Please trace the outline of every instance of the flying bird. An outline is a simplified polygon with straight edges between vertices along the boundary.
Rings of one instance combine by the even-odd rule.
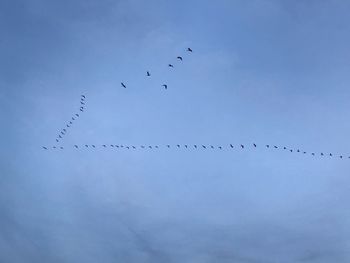
[[[267,145],[265,146],[268,148],[271,146]]]
[[[56,142],[59,142],[58,138],[57,140],[56,138]]]
[[[204,145],[201,146],[205,149],[206,149],[206,146]]]
[[[194,145],[195,148],[197,148],[197,145]]]
[[[158,149],[159,148],[157,144],[156,146],[154,147]]]
[[[180,56],[179,56],[176,58],[182,61],[184,59]]]
[[[279,147],[275,146],[273,147],[276,149]]]
[[[61,134],[60,136],[59,134],[59,138],[62,138]]]
[[[192,52],[194,51],[190,48],[187,48],[187,51]]]
[[[243,149],[244,147],[245,146],[241,144],[241,148]]]
[[[106,145],[102,145],[102,146],[106,148]]]
[[[63,149],[62,145],[60,148],[61,149]]]
[[[173,68],[175,67],[171,64],[168,64],[168,66]]]
[[[75,116],[79,117],[79,114],[75,114]]]
[[[46,150],[47,150],[47,147],[43,146],[41,147]]]
[[[254,147],[258,147],[257,146],[254,142],[253,145]]]
[[[92,145],[93,148],[95,148],[95,145]]]
[[[76,148],[78,148],[78,146],[76,145],[73,146]]]
[[[221,146],[218,147],[221,151],[222,147]]]
[[[214,146],[210,145],[211,148],[214,149]]]
[[[85,145],[85,147],[88,147],[88,145]]]
[[[180,146],[181,145],[177,144],[177,147],[180,148]]]
[[[168,148],[170,148],[170,145],[167,145]]]
[[[81,95],[81,97],[86,98],[85,95]]]
[[[188,146],[188,145],[184,145],[186,149]]]
[[[230,146],[231,148],[235,148],[234,147],[231,143]]]
[[[168,86],[165,84],[162,85],[166,90]]]
[[[136,149],[136,147],[134,146],[131,147],[134,149]]]
[[[150,149],[152,149],[152,146],[149,146]]]
[[[121,81],[121,86],[124,88],[126,88],[126,85],[122,82]]]
[[[150,72],[148,70],[147,72],[147,76],[151,76]]]

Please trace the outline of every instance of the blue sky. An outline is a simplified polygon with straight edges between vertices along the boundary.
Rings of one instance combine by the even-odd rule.
[[[349,85],[350,3],[346,1],[300,1],[254,0],[184,1],[96,0],[84,1],[2,0],[0,4],[0,109],[2,146],[0,150],[0,261],[7,262],[257,262],[346,262],[350,261],[349,160],[319,156],[319,152],[349,155]],[[86,109],[67,134],[61,144],[65,150],[45,151],[40,146],[53,146],[58,133],[78,109],[81,94],[86,94]],[[73,149],[74,144],[162,145],[160,150]],[[164,149],[165,144],[209,144],[226,146],[224,150]],[[265,144],[317,152],[318,157],[265,148]],[[233,151],[227,148],[229,143],[237,145]],[[145,76],[147,69],[152,73],[151,79]],[[183,62],[175,61],[178,55],[183,56]],[[175,67],[172,71],[166,66],[172,62]],[[162,83],[168,83],[168,91],[161,87]],[[192,54],[185,51],[188,46],[194,50]],[[120,82],[127,83],[127,90],[121,87]],[[238,149],[240,144],[248,145],[244,150]],[[252,143],[258,143],[258,148],[253,150]]]

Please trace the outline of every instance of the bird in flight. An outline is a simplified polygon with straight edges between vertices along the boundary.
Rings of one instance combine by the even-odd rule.
[[[79,117],[79,114],[74,114],[78,117]]]
[[[126,88],[126,85],[122,82],[121,81],[121,86],[125,88]]]
[[[205,149],[206,149],[206,146],[204,145],[201,146]]]
[[[176,58],[182,61],[184,59],[180,56],[179,56]]]
[[[242,150],[244,147],[244,145],[241,145]]]
[[[76,148],[78,148],[78,146],[76,145],[73,146]]]
[[[187,51],[192,52],[194,51],[190,48],[187,48]]]
[[[150,72],[148,70],[147,72],[147,76],[151,76]]]
[[[256,149],[257,145],[254,143],[253,144],[253,145]]]
[[[81,97],[85,98],[85,95],[81,95]]]
[[[168,86],[165,84],[162,85],[166,90]]]
[[[168,65],[168,66],[173,68],[175,67],[171,64]]]
[[[43,146],[41,147],[46,150],[47,150],[47,147]]]
[[[231,148],[235,148],[234,147],[231,143],[230,146]]]

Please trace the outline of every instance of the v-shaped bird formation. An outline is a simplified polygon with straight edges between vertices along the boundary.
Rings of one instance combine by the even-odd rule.
[[[160,145],[135,145],[113,144],[86,144],[80,145],[76,144],[65,148],[71,148],[77,150],[81,149],[90,150],[96,150],[100,149],[105,150],[111,149],[112,150],[160,150],[164,149],[171,150],[169,149],[182,150],[197,150],[210,151],[214,150],[223,151],[242,150],[240,151],[253,150],[259,148],[263,148],[267,150],[277,150],[290,153],[301,154],[299,155],[325,158],[350,159],[350,155],[338,154],[322,152],[308,151],[302,150],[299,148],[292,148],[284,146],[280,146],[267,144],[258,146],[256,143],[249,144],[234,144],[230,143],[225,145],[199,144],[167,144],[162,146]],[[83,94],[80,99],[80,106],[79,111],[72,116],[70,121],[66,123],[66,126],[60,130],[56,139],[56,144],[50,147],[46,146],[41,146],[45,150],[63,150],[64,146],[57,146],[58,143],[62,142],[67,132],[85,109],[86,100],[86,96]],[[180,62],[184,61],[184,57],[179,55],[175,58]],[[146,74],[147,78],[152,76],[151,71],[147,69]],[[166,90],[168,89],[168,83],[160,85]],[[170,62],[167,66],[172,69],[176,67]],[[121,82],[121,86],[124,88],[128,87],[125,82]],[[194,51],[190,48],[186,48],[186,52],[192,53]]]

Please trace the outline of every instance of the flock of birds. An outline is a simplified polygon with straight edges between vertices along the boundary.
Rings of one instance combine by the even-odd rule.
[[[230,150],[238,148],[237,149],[257,148],[259,146],[255,143],[250,145],[238,144],[239,145],[230,144],[223,146],[218,146],[203,144],[180,144],[172,145],[168,144],[163,146],[157,145],[141,145],[137,146],[133,145],[126,145],[106,144],[98,145],[92,144],[76,145],[70,146],[76,149],[86,149],[90,148],[94,149],[99,148],[105,149],[109,148],[120,149],[127,149],[125,150],[134,149],[132,150],[141,149],[159,149],[163,148],[168,149],[172,148],[173,149],[200,149],[204,150],[209,149],[214,149],[221,150],[228,149]],[[57,146],[58,143],[62,141],[68,130],[73,124],[80,116],[79,113],[84,112],[86,101],[86,96],[81,94],[79,112],[74,114],[71,119],[66,125],[59,133],[56,139],[56,144],[51,147],[43,146],[41,147],[45,150],[56,149],[64,149],[64,146]],[[279,149],[293,153],[293,152],[305,155],[318,156],[325,156],[343,159],[345,158],[350,159],[350,156],[346,156],[337,154],[320,152],[320,153],[313,152],[309,152],[298,149],[292,149],[284,146],[282,147],[274,145],[267,144],[262,147],[269,149]],[[183,56],[177,56],[178,61],[183,61]],[[150,78],[151,74],[150,71],[146,71],[146,76]],[[123,88],[127,88],[127,85],[123,82],[120,83]],[[186,52],[193,52],[192,48],[187,48]],[[161,86],[166,89],[169,87],[166,83]],[[174,64],[168,64],[168,67],[174,68]]]
[[[68,131],[74,123],[80,116],[80,114],[84,112],[86,103],[86,97],[85,95],[81,95],[80,101],[80,105],[79,112],[75,113],[68,122],[67,122],[65,127],[59,131],[59,132],[56,138],[56,144],[57,144],[63,141],[64,137],[67,133]],[[57,148],[57,146],[52,146],[55,148]],[[63,149],[63,147],[59,147],[62,149]]]
[[[159,145],[127,145],[105,144],[95,144],[73,145],[69,148],[80,149],[86,149],[90,148],[94,149],[99,148],[105,149],[109,148],[120,149],[128,149],[126,150],[132,149],[136,150],[137,149],[172,149],[204,149],[202,150],[211,149],[223,150],[226,149],[248,149],[248,147],[253,148],[258,148],[258,144],[254,143],[250,145],[240,144],[230,144],[222,146],[216,146],[209,144],[175,144],[173,145],[169,144],[161,146]],[[304,155],[308,154],[312,156],[325,156],[339,158],[341,159],[346,158],[350,159],[350,156],[347,157],[343,155],[336,155],[338,154],[320,152],[320,153],[313,152],[309,152],[298,149],[293,149],[283,146],[284,147],[273,145],[267,144],[262,146],[267,149],[280,149],[292,153],[299,153]],[[43,149],[48,150],[50,149],[47,147],[43,146]],[[57,149],[59,148],[53,145],[52,149]],[[64,149],[63,147],[59,147],[60,149]]]
[[[182,62],[183,61],[183,57],[181,56],[177,56],[177,59]],[[127,85],[123,82],[121,82],[121,85],[123,88],[127,88]],[[168,89],[168,84],[162,84],[162,86],[164,89]],[[146,71],[146,76],[148,77],[152,76],[151,75],[150,71]],[[186,51],[191,53],[194,51],[190,48],[186,48],[188,49]],[[169,68],[174,68],[174,65],[170,63],[168,65]]]

